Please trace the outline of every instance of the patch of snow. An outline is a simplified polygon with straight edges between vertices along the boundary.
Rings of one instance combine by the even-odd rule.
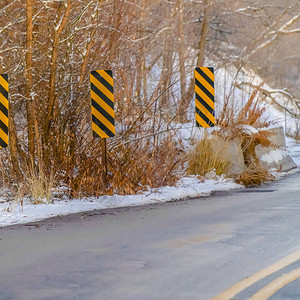
[[[286,139],[287,147],[289,151],[292,158],[298,167],[299,169],[300,167],[300,143],[294,139],[290,137],[286,137]]]
[[[271,150],[270,152],[263,155],[262,154],[261,160],[267,163],[271,164],[273,162],[279,163],[285,157],[289,155],[288,151],[285,149],[273,149],[275,150]]]
[[[236,127],[246,134],[250,135],[255,134],[259,132],[258,129],[255,128],[249,125],[240,125]]]
[[[208,196],[215,191],[223,191],[242,187],[231,180],[221,176],[214,179],[209,179],[204,181],[194,176],[182,178],[174,187],[168,186],[151,190],[139,195],[119,195],[94,197],[83,199],[76,199],[65,201],[60,200],[50,204],[42,204],[36,205],[30,204],[29,200],[24,199],[23,212],[20,203],[11,208],[9,212],[7,210],[9,203],[0,203],[0,226],[5,226],[36,221],[60,215],[64,215],[86,211],[90,211],[98,209],[103,209],[116,207],[135,206],[161,202],[165,202],[188,198]]]

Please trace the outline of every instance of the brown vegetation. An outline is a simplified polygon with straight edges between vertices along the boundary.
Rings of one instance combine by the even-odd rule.
[[[218,175],[227,174],[230,167],[231,166],[229,153],[227,152],[229,145],[230,141],[222,138],[221,137],[217,140],[212,138],[204,137],[201,141],[197,143],[193,149],[189,152],[188,156],[188,160],[187,175],[198,175],[205,176],[208,172],[214,171]]]
[[[228,101],[226,101],[218,119],[217,120],[217,124],[221,127],[220,131],[216,132],[216,136],[225,135],[230,139],[239,141],[242,148],[245,166],[247,167],[246,171],[236,176],[236,182],[244,184],[246,186],[259,185],[265,181],[269,181],[272,177],[267,170],[261,166],[255,150],[256,146],[260,145],[264,147],[268,147],[272,145],[270,138],[272,133],[263,129],[269,126],[272,122],[263,117],[263,115],[265,108],[259,106],[260,97],[259,92],[259,87],[252,92],[252,93],[242,109],[236,110],[232,108],[230,110]],[[252,127],[254,131],[250,131]],[[251,126],[251,128],[245,126]]]
[[[246,187],[250,187],[260,185],[268,181],[270,181],[274,179],[274,177],[265,169],[260,166],[253,164],[247,168],[247,170],[236,176],[235,180],[237,183],[245,185]]]
[[[294,35],[288,22],[291,18],[290,13],[299,10],[299,5],[293,1],[272,8],[264,1],[250,1],[249,7],[244,7],[244,1],[183,1],[116,0],[50,1],[35,0],[17,1],[2,0],[0,6],[0,73],[9,73],[10,91],[10,150],[1,150],[2,166],[0,170],[3,184],[10,185],[26,181],[28,176],[27,170],[32,168],[32,176],[36,179],[54,176],[59,184],[67,185],[74,196],[97,195],[106,192],[131,193],[139,191],[148,185],[157,186],[174,182],[178,173],[181,162],[179,158],[180,148],[168,132],[170,122],[176,120],[187,121],[187,108],[193,97],[194,82],[190,75],[197,63],[202,64],[208,55],[222,64],[253,63],[255,55],[266,48],[272,49],[272,36],[276,41],[283,35]],[[92,138],[91,131],[89,72],[99,69],[113,69],[114,79],[117,137],[108,140],[108,160],[110,185],[106,187],[102,183],[101,175],[102,165],[99,141]],[[230,114],[223,114],[219,119],[219,124],[224,127],[235,127],[239,124],[247,124],[260,128],[259,117],[260,111],[253,98],[232,124]],[[253,144],[268,140],[261,132],[248,146],[245,142],[245,148],[250,149]],[[241,45],[235,54],[228,55],[228,44]],[[287,5],[278,18],[277,13],[283,6]],[[236,54],[242,61],[236,62]],[[249,18],[254,25],[249,27]],[[259,2],[262,8],[256,10]]]

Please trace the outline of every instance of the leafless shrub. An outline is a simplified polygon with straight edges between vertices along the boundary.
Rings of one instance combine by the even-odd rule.
[[[97,196],[105,193],[112,194],[116,193],[121,194],[133,194],[151,187],[155,188],[161,186],[174,184],[178,178],[178,173],[182,165],[183,158],[180,150],[174,143],[171,135],[163,138],[153,146],[153,137],[130,142],[118,145],[108,151],[108,170],[109,168],[108,179],[109,185],[105,190],[103,187],[101,174],[103,169],[100,159],[93,155],[85,158],[85,164],[79,169],[77,174],[70,181],[70,185],[74,196],[82,196],[93,195]]]
[[[230,99],[225,99],[223,107],[219,115],[216,120],[216,125],[221,127],[229,136],[234,137],[241,134],[240,125],[247,125],[251,126],[255,128],[265,128],[272,124],[272,121],[268,120],[269,119],[262,116],[266,108],[259,106],[260,101],[258,95],[259,87],[253,91],[242,109],[238,110],[234,108],[230,105]]]

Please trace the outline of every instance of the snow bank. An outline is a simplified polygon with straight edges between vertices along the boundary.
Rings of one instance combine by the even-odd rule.
[[[168,186],[145,192],[140,195],[129,195],[123,196],[119,195],[94,197],[83,199],[75,199],[67,201],[56,200],[51,204],[44,204],[34,205],[30,204],[28,200],[24,201],[23,212],[20,204],[14,208],[12,212],[7,212],[8,203],[0,203],[0,226],[4,226],[29,222],[36,221],[60,215],[64,215],[86,211],[91,211],[97,209],[104,209],[108,208],[119,207],[143,205],[153,203],[172,201],[181,199],[208,196],[215,191],[223,191],[237,188],[241,188],[241,186],[228,179],[222,177],[218,177],[215,179],[210,179],[203,182],[194,176],[182,178],[174,187]]]

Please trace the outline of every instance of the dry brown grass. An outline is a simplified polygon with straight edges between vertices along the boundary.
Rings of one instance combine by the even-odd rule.
[[[198,142],[188,155],[188,166],[186,171],[188,175],[197,174],[203,176],[211,171],[215,170],[216,175],[227,174],[230,167],[231,166],[229,152],[228,154],[229,141],[224,139],[218,141],[205,137],[199,142]],[[222,147],[219,146],[222,145]]]
[[[221,127],[230,137],[235,138],[236,136],[241,134],[240,126],[244,125],[248,125],[257,128],[265,128],[272,124],[272,121],[269,121],[268,118],[264,118],[263,115],[265,108],[259,106],[260,99],[258,96],[260,86],[255,90],[253,91],[248,100],[240,111],[233,107],[229,103],[229,99],[226,99],[223,107],[219,115],[216,120],[216,125]]]
[[[76,175],[70,178],[69,185],[72,191],[72,196],[79,197],[92,195],[96,196],[106,194],[134,194],[146,189],[149,187],[154,188],[166,185],[172,185],[179,179],[179,172],[182,167],[184,159],[180,149],[174,144],[171,134],[163,137],[154,136],[143,140],[143,139],[117,145],[112,147],[108,146],[108,184],[107,188],[103,188],[102,179],[102,173],[103,167],[100,159],[101,155],[98,151],[88,156],[84,157],[85,164],[81,164],[77,171]]]
[[[218,135],[224,135],[231,139],[238,139],[241,143],[246,166],[249,167],[253,163],[260,165],[255,153],[255,148],[257,145],[261,145],[265,147],[271,146],[272,144],[269,138],[273,133],[261,129],[266,128],[273,123],[264,117],[263,119],[264,108],[259,107],[259,99],[257,95],[259,91],[259,87],[253,91],[250,97],[241,111],[233,111],[235,110],[230,108],[228,99],[225,103],[220,115],[217,119],[217,125],[221,127],[221,131],[216,133]],[[259,130],[255,133],[250,133],[243,129],[246,124]]]
[[[242,148],[244,158],[244,162],[247,168],[248,169],[236,178],[236,181],[245,185],[245,186],[260,185],[262,182],[269,181],[272,177],[267,170],[261,167],[260,163],[255,151],[256,146],[259,145],[266,147],[272,146],[272,142],[270,141],[270,137],[273,133],[267,131],[261,128],[267,128],[272,122],[262,116],[266,108],[258,106],[260,99],[258,94],[260,87],[253,91],[245,105],[240,111],[230,108],[229,100],[226,101],[220,115],[217,119],[217,125],[221,127],[221,131],[215,133],[218,137],[224,135],[233,140],[235,139],[240,141]],[[258,130],[256,132],[250,132],[244,128],[248,125]]]
[[[268,171],[267,169],[261,167],[254,164],[247,168],[247,170],[236,176],[235,181],[237,183],[242,184],[247,187],[258,186],[265,182],[267,182],[273,180],[274,178]]]
[[[28,170],[26,176],[25,185],[25,189],[30,197],[31,203],[36,204],[42,204],[51,203],[53,199],[52,198],[52,190],[55,185],[55,178],[54,173],[52,170],[48,176],[40,164],[37,170],[32,163]]]
[[[112,178],[114,191],[123,194],[131,194],[144,189],[148,186],[151,187],[156,188],[160,186],[172,185],[177,181],[178,177],[177,171],[179,170],[181,158],[179,149],[173,144],[171,137],[169,137],[156,144],[155,148],[149,151],[149,146],[147,143],[143,145],[138,145],[137,143],[126,146],[126,150],[121,147],[114,152],[113,167],[116,171],[114,173]],[[119,155],[120,149],[123,156]]]

